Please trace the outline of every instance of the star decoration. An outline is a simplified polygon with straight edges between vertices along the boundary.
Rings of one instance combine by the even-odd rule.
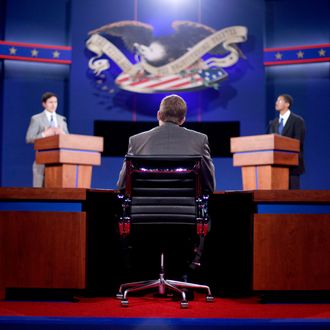
[[[297,57],[301,59],[303,58],[304,54],[301,50],[297,53]]]
[[[281,60],[283,55],[284,54],[282,54],[278,52],[275,54],[276,59]]]
[[[34,57],[37,57],[39,52],[38,50],[34,49],[31,51],[31,55]]]
[[[55,58],[59,58],[60,54],[57,50],[53,52],[53,57]]]
[[[9,48],[10,55],[16,55],[16,53],[17,49],[14,47],[10,47],[12,48]]]
[[[321,49],[318,51],[319,55],[320,56],[325,56],[326,51],[323,49]]]

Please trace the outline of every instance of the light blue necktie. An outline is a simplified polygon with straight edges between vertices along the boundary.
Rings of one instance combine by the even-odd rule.
[[[280,118],[280,120],[278,128],[278,132],[281,136],[282,134],[282,133],[284,126],[284,119],[282,118]]]
[[[50,127],[56,127],[53,115],[51,115],[50,118]]]

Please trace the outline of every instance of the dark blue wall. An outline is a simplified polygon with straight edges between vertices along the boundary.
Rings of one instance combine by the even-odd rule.
[[[42,111],[40,98],[43,92],[48,90],[57,93],[60,103],[58,113],[67,114],[69,110],[67,105],[69,66],[56,64],[37,63],[17,61],[4,61],[3,77],[0,86],[3,95],[2,108],[2,118],[1,123],[2,127],[1,148],[2,157],[1,170],[1,180],[2,186],[32,186],[32,163],[34,158],[33,145],[25,145],[25,135],[31,116],[36,113]],[[59,45],[67,45],[69,41],[69,24],[70,2],[65,0],[51,1],[36,1],[32,2],[28,0],[6,1],[6,19],[4,29],[4,39],[10,41]]]
[[[274,104],[277,97],[280,93],[287,93],[292,95],[294,99],[292,110],[302,116],[306,123],[306,139],[305,146],[306,172],[302,177],[302,188],[309,189],[330,189],[330,149],[328,145],[330,136],[329,132],[330,114],[330,62],[321,63],[303,64],[286,66],[270,67],[266,69],[267,121],[275,116]],[[265,46],[268,48],[330,43],[330,1],[322,0],[315,2],[299,2],[299,7],[294,1],[283,0],[281,1],[268,1],[266,13],[266,31]]]
[[[303,177],[302,184],[305,189],[330,189],[329,165],[330,159],[327,143],[329,136],[327,126],[329,122],[330,96],[329,63],[284,66],[267,68],[265,73],[262,62],[262,47],[278,47],[326,43],[330,43],[330,15],[329,0],[319,0],[315,6],[312,2],[300,2],[298,7],[295,1],[286,0],[276,1],[250,0],[195,0],[176,2],[149,0],[138,0],[137,19],[155,26],[157,33],[168,32],[172,20],[199,20],[217,30],[232,25],[246,25],[249,30],[248,41],[241,46],[247,59],[228,71],[231,76],[222,86],[220,92],[208,91],[181,94],[188,100],[189,110],[188,121],[222,121],[239,120],[241,125],[241,135],[260,134],[264,133],[267,121],[275,115],[274,104],[277,94],[285,92],[293,95],[295,102],[293,110],[305,118],[307,127],[306,148],[307,173]],[[1,7],[5,9],[5,20],[0,20],[0,33],[3,29],[3,40],[58,45],[73,45],[73,62],[72,66],[14,61],[1,61],[0,76],[1,155],[1,186],[30,186],[32,181],[31,165],[34,157],[32,146],[25,144],[25,134],[31,115],[41,111],[40,96],[47,89],[58,94],[60,103],[58,111],[68,117],[70,132],[78,134],[93,134],[93,120],[141,120],[154,121],[155,113],[162,95],[134,95],[126,91],[108,96],[98,92],[87,77],[87,61],[84,46],[89,31],[107,23],[134,18],[134,0],[111,1],[107,0],[62,0],[50,1],[34,0],[32,8],[30,0],[0,0]],[[92,186],[99,188],[113,188],[123,159],[103,157],[101,166],[94,169]],[[232,158],[215,158],[218,189],[241,189],[240,169],[232,167]]]

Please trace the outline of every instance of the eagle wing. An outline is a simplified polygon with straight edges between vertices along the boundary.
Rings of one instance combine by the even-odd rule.
[[[151,25],[137,21],[131,21],[122,21],[109,24],[103,26],[97,29],[90,31],[89,35],[97,33],[101,33],[122,38],[128,50],[135,52],[134,44],[137,43],[144,45],[149,45],[153,39],[153,28]]]
[[[175,38],[181,41],[182,43],[187,49],[192,47],[205,38],[216,32],[217,31],[210,27],[203,24],[190,21],[173,21],[172,26],[175,31]],[[227,51],[220,45],[210,51],[211,54],[223,54]]]

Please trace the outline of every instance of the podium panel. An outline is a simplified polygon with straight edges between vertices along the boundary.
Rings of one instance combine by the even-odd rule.
[[[88,151],[82,150],[65,150],[59,149],[57,150],[42,150],[36,152],[36,162],[43,164],[55,164],[59,163],[64,164],[76,164],[97,165],[101,165],[101,156],[99,152]]]
[[[276,134],[264,134],[262,135],[248,136],[231,138],[231,152],[242,152],[246,151],[267,150],[284,150],[296,152],[299,152],[300,148],[299,140],[283,136]]]
[[[92,165],[101,165],[101,153],[103,150],[103,138],[99,137],[79,135],[68,134],[66,135],[59,135],[38,139],[35,142],[34,148],[36,151],[36,162],[40,164],[45,164],[45,188],[90,188],[92,175]]]
[[[45,188],[70,188],[74,187],[79,188],[87,188],[91,186],[92,166],[90,165],[80,165],[65,164],[61,165],[50,165],[45,167]]]
[[[289,169],[285,167],[274,167],[265,165],[267,166],[246,166],[242,167],[242,177],[244,190],[256,190],[261,189],[274,190],[287,190],[289,187]]]
[[[283,151],[277,151],[271,150],[269,151],[248,152],[242,153],[238,153],[234,154],[233,159],[234,166],[241,166],[262,165],[274,165],[293,166],[297,164],[298,160],[298,153],[291,153]]]
[[[241,166],[242,173],[243,190],[253,190],[264,189],[266,190],[279,189],[289,190],[289,167],[298,165],[299,161],[299,157],[300,144],[298,140],[274,134],[242,137],[231,138],[231,151],[234,153],[233,158],[233,166]]]

